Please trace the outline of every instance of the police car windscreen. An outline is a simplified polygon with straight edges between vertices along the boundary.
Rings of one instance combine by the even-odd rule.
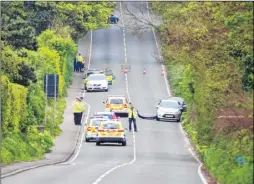
[[[110,104],[123,104],[123,99],[111,99],[110,102]]]
[[[106,129],[120,129],[121,128],[119,124],[115,123],[106,123],[108,124],[104,124],[103,128]]]
[[[103,120],[93,120],[92,125],[93,126],[99,126],[100,124]]]
[[[102,114],[100,115],[110,118],[108,119],[113,119],[113,115],[111,114]]]

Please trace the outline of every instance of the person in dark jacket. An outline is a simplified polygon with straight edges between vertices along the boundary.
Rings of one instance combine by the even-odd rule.
[[[76,60],[76,56],[75,58],[74,56],[73,61],[74,72],[77,72],[78,70],[77,61]]]
[[[112,14],[110,18],[110,23],[112,23],[117,24],[119,20],[119,18],[118,17]]]

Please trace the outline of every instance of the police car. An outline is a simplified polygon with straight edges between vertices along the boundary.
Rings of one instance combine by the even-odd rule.
[[[99,125],[96,141],[96,146],[100,146],[101,143],[119,143],[123,145],[121,146],[126,146],[127,142],[126,130],[123,126],[122,122],[118,121],[103,121],[102,123],[101,121],[100,127]]]
[[[88,142],[92,140],[96,140],[98,127],[99,127],[101,122],[109,120],[107,117],[100,116],[96,116],[94,117],[90,117],[89,122],[87,125],[87,127],[85,133],[85,141]]]

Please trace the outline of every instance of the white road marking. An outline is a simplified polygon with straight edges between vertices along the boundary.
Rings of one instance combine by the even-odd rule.
[[[207,182],[201,171],[201,168],[203,164],[202,163],[196,156],[194,152],[189,148],[188,149],[189,151],[198,162],[200,164],[198,168],[198,173],[200,177],[202,182],[205,184],[207,184]],[[158,43],[155,33],[154,28],[152,28],[152,30],[156,45],[159,57],[163,62],[163,57],[161,53],[160,54],[160,49]],[[165,74],[164,75],[164,79],[167,91],[169,97],[173,96],[172,95],[170,91],[170,88],[169,83]],[[180,129],[184,136],[185,140],[187,144],[190,144],[188,139],[185,135],[185,133],[181,124],[182,123],[179,123]],[[148,2],[146,2],[147,6],[148,17],[151,22],[152,20],[150,16],[149,7],[149,6]],[[165,65],[163,64],[161,64],[162,69],[165,73],[166,69],[165,71]]]
[[[74,160],[75,162],[75,160],[78,156],[80,152],[84,138],[85,133],[84,129],[84,126],[80,127],[84,130],[80,130],[83,131],[81,137],[79,146],[76,153],[75,153],[74,157],[71,157],[73,158],[65,163],[72,163]],[[87,122],[89,117],[90,111],[91,106],[86,102],[84,103],[88,106],[87,115],[86,113],[85,125]]]
[[[84,129],[80,131],[82,131],[82,133],[79,146],[75,154],[71,159],[66,162],[67,164],[68,162],[68,164],[73,162],[78,156],[82,147],[85,133],[84,128],[86,126],[83,126],[87,123],[89,116],[91,107],[88,103],[84,101],[87,106],[88,106],[88,110],[87,110],[85,122],[84,122],[82,127],[81,125],[81,129]],[[92,37],[93,33],[91,30],[90,45],[89,56],[87,68],[88,68],[89,70],[91,61],[92,53]],[[82,96],[83,96],[84,99],[85,93],[85,89]],[[83,119],[85,115],[83,115],[82,119]]]
[[[96,181],[91,184],[97,184],[101,181],[102,181],[104,177],[105,177],[117,169],[134,163],[136,160],[136,147],[135,134],[134,129],[132,129],[133,137],[133,159],[129,162],[124,163],[114,167],[104,173],[98,177]],[[123,28],[123,37],[124,43],[125,59],[125,63],[127,63],[127,56],[126,47],[125,36],[124,25],[122,9],[121,2],[120,3],[120,9]],[[126,91],[129,101],[130,99],[130,98],[128,86],[128,77],[127,73],[125,73],[125,77]]]

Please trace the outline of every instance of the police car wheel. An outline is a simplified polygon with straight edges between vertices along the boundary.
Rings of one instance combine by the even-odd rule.
[[[89,142],[89,139],[87,138],[85,138],[85,142]]]
[[[122,142],[122,146],[126,146],[126,142]]]
[[[100,146],[100,142],[96,142],[96,146]]]
[[[107,92],[108,90],[109,89],[104,90]]]
[[[159,121],[160,121],[160,118],[156,117],[156,120]]]

